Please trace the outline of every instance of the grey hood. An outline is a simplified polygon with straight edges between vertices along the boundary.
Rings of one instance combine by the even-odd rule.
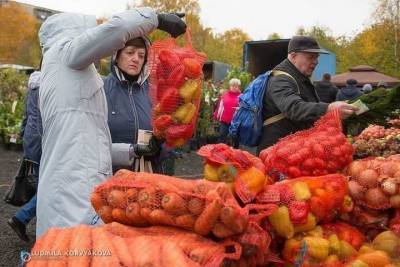
[[[116,56],[118,52],[117,50],[112,56],[110,69],[112,73],[118,80],[122,82],[126,81],[126,80],[123,74],[120,70],[115,63],[116,59]],[[147,59],[139,76],[137,82],[140,86],[141,85],[146,81],[150,74],[150,70],[148,62],[148,59]],[[141,36],[140,39],[141,37],[144,41],[146,46],[146,56],[148,57],[151,44],[151,41],[145,36]]]
[[[95,27],[97,24],[95,16],[84,15],[80,14],[72,13],[59,13],[51,16],[44,22],[40,28],[39,33],[40,47],[41,45],[43,54],[56,42],[63,39],[67,41],[82,34],[88,29]]]
[[[30,76],[28,82],[28,89],[33,89],[39,87],[41,80],[41,72],[39,71],[34,71]]]

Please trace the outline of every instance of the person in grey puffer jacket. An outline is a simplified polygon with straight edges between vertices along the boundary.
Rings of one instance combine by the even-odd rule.
[[[113,173],[121,168],[132,169],[142,156],[152,163],[153,171],[163,173],[162,166],[160,161],[161,141],[151,140],[149,147],[144,147],[138,143],[138,129],[152,131],[151,118],[151,110],[152,106],[149,94],[149,86],[148,79],[150,72],[147,63],[148,50],[150,47],[150,41],[145,37],[138,37],[128,41],[123,48],[117,51],[113,56],[111,62],[111,73],[104,80],[104,86],[108,107],[108,123],[110,130],[112,141],[112,151]]]
[[[115,15],[105,23],[96,26],[96,17],[69,13],[60,13],[47,18],[40,28],[39,37],[43,53],[42,80],[39,94],[41,115],[43,124],[42,153],[38,191],[36,237],[40,238],[50,227],[66,227],[81,224],[96,224],[100,222],[90,202],[90,195],[94,188],[112,175],[111,158],[111,137],[107,123],[108,111],[102,79],[96,70],[94,63],[122,48],[128,40],[145,35],[158,28],[167,32],[176,37],[185,32],[187,25],[175,14],[157,14],[153,9],[144,7],[125,11]]]
[[[336,98],[337,101],[341,101],[352,100],[364,94],[362,92],[357,86],[357,80],[353,79],[348,79],[346,82],[347,86],[338,90],[338,92]]]

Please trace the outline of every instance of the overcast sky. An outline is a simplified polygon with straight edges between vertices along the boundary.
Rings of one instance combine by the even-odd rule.
[[[376,4],[376,0],[263,0],[199,0],[201,11],[200,17],[203,24],[212,28],[214,32],[219,33],[235,27],[240,28],[249,34],[253,40],[265,39],[270,33],[277,32],[281,37],[290,38],[300,26],[308,28],[315,25],[329,27],[335,36],[344,35],[352,37],[371,23],[371,15]],[[136,1],[120,0],[69,0],[65,1],[53,0],[23,0],[18,1],[62,11],[75,12],[100,16],[108,16],[116,12],[123,11],[126,7],[126,3]]]

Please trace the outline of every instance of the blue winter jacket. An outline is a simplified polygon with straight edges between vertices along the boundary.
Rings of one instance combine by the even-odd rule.
[[[23,150],[25,158],[39,164],[42,152],[41,144],[42,134],[42,122],[39,107],[39,89],[41,72],[37,71],[32,73],[29,79],[28,84],[28,91],[26,99],[25,107],[25,111],[23,121],[21,129],[21,134],[23,142]]]

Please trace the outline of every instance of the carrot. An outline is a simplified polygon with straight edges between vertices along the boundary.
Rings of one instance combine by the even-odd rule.
[[[142,218],[143,218],[148,222],[150,223],[151,221],[150,213],[153,211],[149,208],[141,208],[140,210],[140,214]]]
[[[168,212],[175,215],[180,215],[188,213],[187,208],[187,204],[185,200],[179,195],[175,193],[167,193],[162,199],[162,200],[161,204],[163,208],[164,209]]]
[[[193,215],[189,214],[184,214],[186,215],[182,215],[175,218],[175,222],[176,226],[180,227],[187,230],[193,230],[195,222],[195,219]]]
[[[234,232],[225,225],[223,223],[217,222],[214,226],[212,230],[212,232],[216,237],[221,238],[226,238],[231,236],[235,234]]]
[[[138,195],[138,189],[134,188],[131,188],[126,191],[126,196],[128,203],[131,203],[137,201]]]
[[[141,190],[140,191],[138,195],[138,203],[139,203],[141,207],[158,207],[160,206],[157,200],[157,192],[155,188],[153,187],[149,187]]]
[[[134,262],[134,266],[161,266],[161,259],[160,255],[161,251],[161,242],[152,238],[148,236],[140,236],[131,239],[127,242],[130,254]]]
[[[140,233],[137,228],[132,227],[121,224],[116,222],[113,222],[102,226],[105,230],[113,235],[119,236],[125,238],[130,238],[135,237]]]
[[[167,241],[162,244],[160,259],[161,257],[163,266],[167,267],[172,266],[177,266],[200,267],[200,265],[199,264],[192,261],[191,260],[178,245],[173,242],[169,241]]]
[[[169,225],[173,226],[174,225],[174,221],[171,215],[165,211],[160,209],[158,209],[152,211],[149,216],[150,216],[150,222],[154,225]]]
[[[221,208],[220,219],[222,223],[223,223],[235,233],[237,234],[243,232],[246,225],[246,222],[244,217],[240,215],[239,209],[234,207],[228,206]]]
[[[90,261],[91,259],[89,255],[82,253],[87,253],[92,248],[91,231],[91,227],[84,225],[79,225],[73,229],[71,235],[71,239],[69,247],[69,251],[73,252],[78,254],[68,257],[68,267],[80,266],[84,267],[86,266],[90,266]]]
[[[72,236],[73,228],[63,228],[59,233],[52,246],[52,247],[48,249],[51,250],[55,252],[60,253],[56,258],[51,260],[51,266],[56,266],[54,267],[62,266],[66,266],[68,263],[68,258],[66,254],[69,252],[69,248],[70,242]]]
[[[108,223],[113,221],[112,214],[112,208],[109,206],[104,206],[97,212],[99,216],[100,216],[104,223]]]
[[[45,234],[36,241],[34,246],[31,251],[32,258],[27,265],[28,266],[47,266],[47,264],[48,258],[45,256],[39,254],[50,250],[51,249],[53,244],[61,230],[60,228],[50,228]]]
[[[102,266],[106,267],[115,266],[120,266],[120,262],[118,258],[113,244],[111,240],[110,234],[102,227],[97,227],[92,230],[93,249],[91,265],[93,267],[97,267]]]
[[[188,203],[188,208],[190,212],[194,215],[199,215],[203,212],[204,208],[204,201],[198,198],[194,197]]]
[[[103,205],[105,205],[105,204],[101,195],[102,194],[96,193],[98,192],[93,192],[91,196],[91,203],[93,207],[96,211],[100,210]]]
[[[125,210],[118,208],[114,208],[112,211],[112,217],[114,221],[124,224],[129,224],[130,222],[130,221],[127,217],[125,213]]]
[[[114,208],[118,208],[125,209],[127,205],[127,200],[125,192],[118,190],[112,190],[108,195],[107,200],[109,205]]]
[[[122,263],[123,266],[128,267],[133,267],[134,265],[133,260],[129,252],[129,249],[125,239],[119,236],[113,236],[111,240],[112,240],[116,253],[116,254],[119,259],[120,263]]]
[[[140,206],[139,204],[135,202],[136,203],[131,203],[127,206],[126,211],[126,216],[129,221],[129,224],[135,226],[146,226],[148,225],[146,220],[141,216],[140,211]]]
[[[216,199],[206,206],[204,210],[197,219],[195,223],[194,230],[196,233],[204,236],[210,233],[219,216],[222,206],[220,199]]]

